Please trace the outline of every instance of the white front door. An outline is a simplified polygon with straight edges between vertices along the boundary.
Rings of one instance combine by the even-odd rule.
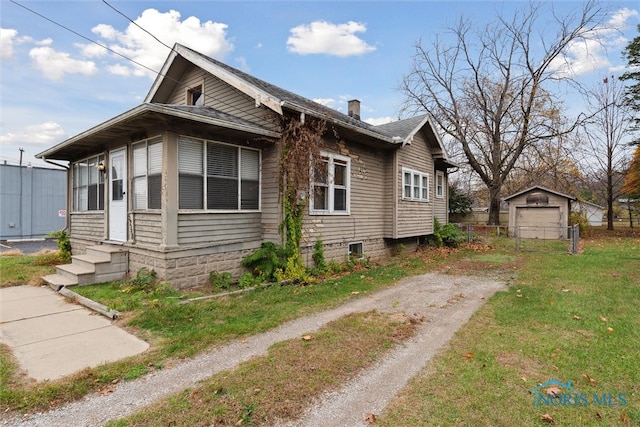
[[[109,153],[109,210],[108,214],[109,222],[109,240],[125,242],[127,239],[127,199],[126,195],[127,189],[127,185],[126,148],[122,148]]]

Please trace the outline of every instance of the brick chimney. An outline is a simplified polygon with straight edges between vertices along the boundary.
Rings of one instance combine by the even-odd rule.
[[[356,120],[360,120],[360,101],[356,99],[352,100],[348,100],[348,116],[355,118]]]

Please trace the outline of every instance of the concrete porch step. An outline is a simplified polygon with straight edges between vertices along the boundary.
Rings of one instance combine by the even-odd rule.
[[[125,278],[128,270],[128,250],[118,247],[107,245],[95,245],[87,248],[85,254],[72,256],[72,263],[63,265],[56,266],[56,274],[46,276],[42,278],[54,289],[58,290],[63,287],[70,286],[78,286],[115,281]]]
[[[42,277],[42,278],[53,290],[58,291],[62,288],[69,286],[73,286],[78,285],[77,280],[56,273]]]

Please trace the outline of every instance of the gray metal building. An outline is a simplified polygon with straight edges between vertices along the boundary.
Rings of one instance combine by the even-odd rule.
[[[0,164],[0,240],[11,240],[30,239],[46,237],[51,232],[64,229],[66,225],[66,171],[61,169],[54,169]]]

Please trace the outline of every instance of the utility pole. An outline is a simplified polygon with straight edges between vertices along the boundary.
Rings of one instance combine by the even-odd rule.
[[[20,153],[19,162],[19,166],[22,167],[23,155],[24,150],[23,148],[19,148]]]

